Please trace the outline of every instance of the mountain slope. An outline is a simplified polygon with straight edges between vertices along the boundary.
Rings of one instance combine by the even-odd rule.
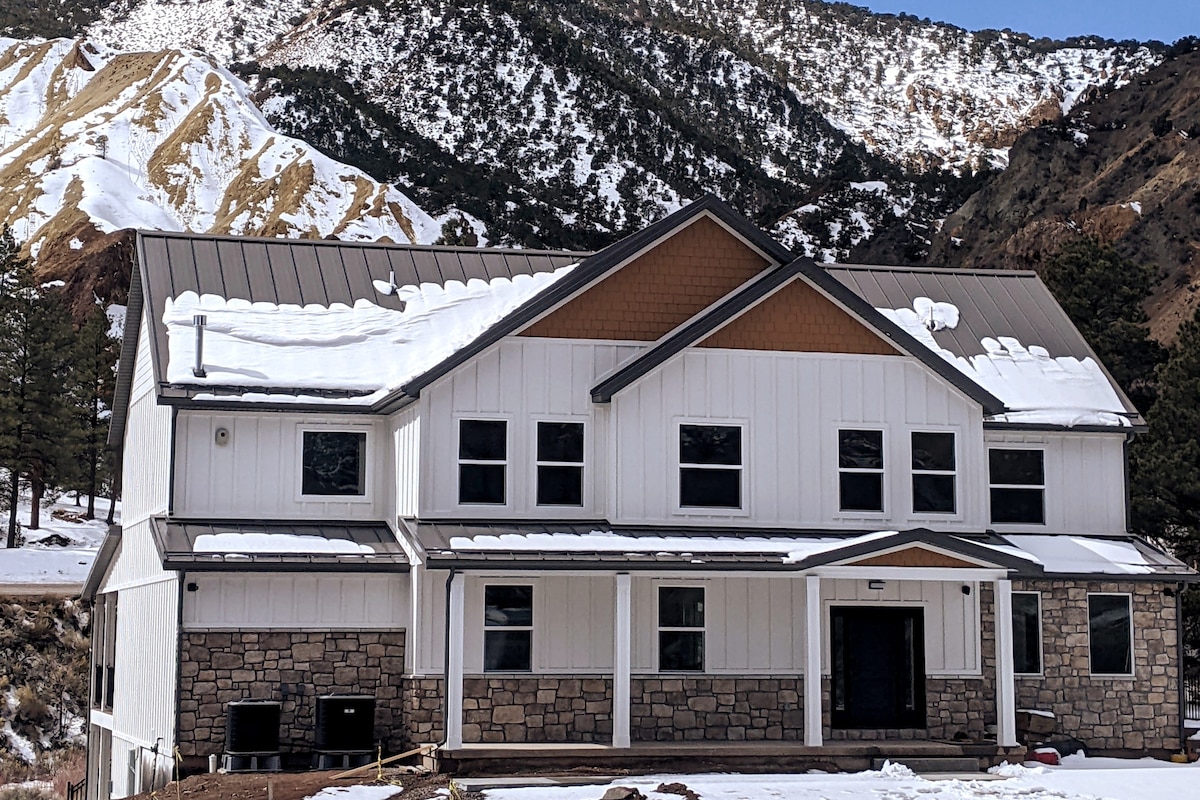
[[[1200,208],[1200,53],[1194,40],[1171,53],[1167,61],[1132,84],[1084,102],[1060,124],[1042,126],[1021,137],[1012,150],[1010,166],[949,217],[934,241],[929,262],[954,266],[1006,268],[1036,268],[1066,241],[1089,234],[1114,245],[1125,257],[1156,266],[1160,280],[1149,307],[1153,335],[1170,342],[1180,322],[1191,317],[1200,302],[1200,233],[1195,224]]]
[[[260,74],[256,95],[273,122],[299,135],[322,138],[326,151],[355,164],[380,163],[371,141],[387,138],[400,149],[397,167],[380,176],[409,186],[421,202],[439,205],[456,189],[476,190],[491,239],[593,247],[661,216],[706,191],[715,191],[796,247],[819,258],[838,258],[879,229],[900,230],[918,251],[925,244],[924,230],[966,197],[955,175],[1005,163],[1005,147],[1025,125],[1061,114],[1086,88],[1142,71],[1158,57],[1143,48],[1089,42],[1066,48],[1007,34],[972,34],[952,27],[801,0],[772,5],[742,0],[613,3],[602,0],[439,0],[418,4],[388,0],[187,0],[166,4],[148,0],[118,0],[91,32],[124,48],[195,45],[226,61],[246,61],[242,75]],[[358,120],[359,134],[334,138],[321,122],[332,117]],[[932,182],[922,176],[944,167],[952,172]]]

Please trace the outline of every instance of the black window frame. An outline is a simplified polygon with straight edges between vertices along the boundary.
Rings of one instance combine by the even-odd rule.
[[[1132,594],[1124,592],[1091,592],[1087,593],[1088,623],[1089,674],[1096,677],[1109,677],[1127,679],[1134,675],[1134,630]],[[1096,657],[1097,635],[1095,624],[1098,616],[1093,606],[1093,598],[1112,598],[1117,597],[1124,599],[1125,617],[1124,621],[1125,631],[1124,643],[1126,648],[1123,660],[1127,669],[1121,671],[1096,668],[1097,656]],[[1104,659],[1111,659],[1107,654]]]
[[[327,498],[333,501],[343,501],[364,500],[368,498],[369,481],[367,476],[369,457],[369,442],[368,431],[363,429],[304,427],[300,429],[300,483],[299,496],[303,498]],[[311,468],[309,462],[310,437],[349,436],[356,438],[358,446],[357,485],[355,491],[319,491],[308,482]]]
[[[531,583],[489,583],[484,585],[483,610],[483,673],[532,673],[534,648],[533,635],[535,619],[536,586]],[[489,594],[496,594],[500,590],[527,590],[529,598],[527,623],[514,624],[494,619],[494,615],[489,615],[489,609],[497,606],[489,601]],[[499,656],[511,656],[510,649],[515,643],[524,649],[523,666],[513,666],[509,661],[502,662],[502,666],[492,666],[499,660]],[[500,648],[501,653],[494,658],[491,654],[492,648]]]
[[[678,477],[677,507],[682,512],[703,511],[713,513],[745,513],[747,509],[745,473],[746,451],[746,425],[741,421],[696,421],[680,420],[676,427]],[[737,431],[737,462],[714,460],[685,460],[685,429],[704,429]],[[714,497],[712,481],[713,477],[726,478],[731,474],[736,475],[736,505],[725,502],[707,502],[696,499]],[[706,482],[710,491],[702,491]]]
[[[1042,619],[1042,602],[1041,593],[1037,591],[1012,591],[1012,635],[1014,675],[1039,676],[1043,674],[1044,664],[1044,653]],[[1026,624],[1018,625],[1018,612],[1017,597],[1026,598],[1033,597],[1035,610],[1033,616],[1035,630],[1032,637]],[[1036,669],[1021,669],[1030,665],[1028,660],[1024,661],[1019,657],[1022,651],[1027,658],[1033,655],[1036,659]],[[1031,652],[1030,645],[1036,641],[1036,650]],[[1023,638],[1019,633],[1024,633]]]
[[[955,431],[941,430],[915,430],[910,432],[909,442],[910,446],[911,499],[913,516],[924,515],[932,515],[942,517],[952,517],[958,515],[958,502],[957,491],[958,487],[957,470],[959,461],[957,449],[958,437]],[[950,437],[950,468],[935,468],[917,465],[917,438],[922,436]],[[943,481],[948,478],[950,485],[950,509],[918,508],[918,499],[928,497],[926,493],[918,492],[918,486],[923,480]]]
[[[989,522],[993,525],[1046,525],[1046,487],[1045,450],[1040,447],[988,447]],[[998,482],[994,476],[996,465],[993,460],[993,453],[1038,453],[1039,459],[1040,482]],[[1013,514],[1007,514],[1002,518],[998,518],[997,509],[1012,508],[1011,504],[1002,502],[1002,498],[1026,497],[1031,498],[1035,492],[1038,496],[1040,513],[1037,518],[1019,518]]]
[[[587,501],[587,488],[585,480],[587,453],[587,427],[585,421],[574,419],[539,419],[534,424],[534,505],[538,507],[555,508],[583,508]],[[578,426],[580,439],[579,446],[578,461],[545,458],[542,448],[542,425],[571,426]],[[543,475],[549,475],[551,471],[563,475],[570,473],[578,484],[578,493],[579,501],[575,503],[549,502],[543,501]]]
[[[462,417],[457,419],[456,434],[457,478],[456,500],[459,506],[506,507],[510,501],[509,471],[511,450],[509,441],[510,427],[509,420],[495,417]],[[478,456],[464,455],[464,434],[467,426],[474,424],[489,424],[502,426],[503,434],[503,458],[487,458]],[[479,499],[479,495],[465,496],[464,491],[467,485],[464,477],[470,474],[481,476],[495,475],[497,469],[500,477],[499,484],[500,491],[499,500]]]
[[[887,504],[887,432],[882,428],[860,427],[839,427],[836,432],[837,480],[838,513],[844,515],[859,515],[866,514],[878,516],[886,514]],[[846,434],[878,434],[879,467],[848,466],[844,462],[848,460],[843,451]],[[879,502],[877,508],[847,506],[847,487],[856,480],[855,476],[867,476],[876,477],[878,481]]]
[[[706,588],[700,584],[658,584],[656,592],[656,619],[658,672],[663,673],[675,673],[692,674],[704,672],[707,660],[706,646],[707,618],[705,606],[707,598]],[[679,620],[677,624],[664,625],[664,593],[673,591],[686,592],[698,592],[700,597],[698,609],[699,623],[687,624],[686,618]],[[694,647],[691,655],[698,655],[698,659],[687,666],[666,665],[666,659],[672,657],[675,648],[665,643],[676,642],[684,648],[683,655],[687,655],[685,642],[690,642],[694,645],[698,644],[698,648]]]

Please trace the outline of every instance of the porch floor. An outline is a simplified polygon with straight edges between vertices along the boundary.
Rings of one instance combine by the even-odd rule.
[[[432,755],[437,771],[461,775],[498,775],[516,773],[594,772],[621,773],[724,771],[757,772],[785,771],[818,768],[834,771],[858,771],[871,769],[876,759],[908,760],[975,759],[981,770],[1009,759],[1021,760],[1026,748],[1001,748],[993,742],[968,743],[921,740],[876,740],[872,741],[831,741],[820,747],[809,747],[800,742],[777,741],[731,742],[647,742],[620,749],[598,744],[541,743],[465,744],[459,749],[440,748]]]

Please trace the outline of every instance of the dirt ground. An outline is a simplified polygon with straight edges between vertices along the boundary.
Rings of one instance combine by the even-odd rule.
[[[138,800],[303,800],[328,787],[362,785],[381,785],[374,770],[357,779],[333,780],[336,771],[308,772],[205,774],[188,777],[177,783],[173,782],[160,789],[137,796]],[[424,773],[416,773],[384,769],[382,783],[396,786],[404,800],[426,800],[440,795],[445,797],[450,784],[449,776]],[[478,800],[481,795],[454,791],[455,800]]]

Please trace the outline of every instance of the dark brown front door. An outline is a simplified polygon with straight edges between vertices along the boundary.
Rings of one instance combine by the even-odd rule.
[[[923,610],[919,608],[856,606],[831,608],[832,706],[832,727],[837,728],[924,728],[926,724],[925,711]]]

